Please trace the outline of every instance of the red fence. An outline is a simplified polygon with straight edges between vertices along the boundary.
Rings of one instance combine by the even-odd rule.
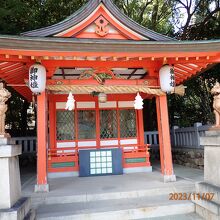
[[[48,171],[51,172],[68,172],[77,171],[79,170],[79,166],[78,149],[77,147],[62,147],[64,148],[49,149],[48,152]],[[150,157],[149,152],[149,146],[148,144],[144,145],[130,144],[128,145],[122,145],[118,147],[122,148],[123,150],[123,168],[140,167],[146,167],[150,166],[149,157]],[[118,146],[102,146],[98,149],[114,148]],[[84,147],[84,149],[97,149],[97,147]]]

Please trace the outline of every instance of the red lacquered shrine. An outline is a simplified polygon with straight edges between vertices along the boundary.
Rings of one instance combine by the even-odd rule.
[[[149,146],[144,143],[143,111],[134,109],[134,101],[138,91],[144,100],[156,97],[156,107],[158,123],[161,165],[161,171],[166,181],[175,181],[173,169],[166,93],[160,91],[159,71],[164,63],[174,66],[175,83],[179,85],[192,76],[220,61],[220,41],[178,41],[150,30],[141,26],[127,17],[115,6],[111,0],[90,0],[86,5],[63,21],[48,27],[26,32],[19,36],[0,36],[0,77],[9,84],[14,85],[14,89],[26,99],[32,101],[32,93],[28,86],[17,86],[26,82],[30,66],[39,61],[47,70],[46,90],[37,96],[37,178],[36,191],[48,191],[48,177],[77,176],[81,173],[85,175],[102,175],[118,173],[141,172],[153,171],[149,159]],[[72,111],[65,110],[67,98],[70,91],[74,95],[75,107]],[[104,102],[100,102],[100,94],[106,94],[108,99]]]

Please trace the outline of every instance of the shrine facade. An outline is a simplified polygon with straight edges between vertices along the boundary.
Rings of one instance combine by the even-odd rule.
[[[189,78],[209,68],[220,61],[220,41],[178,41],[150,30],[141,26],[127,17],[115,6],[111,0],[90,0],[86,5],[60,23],[47,27],[23,33],[19,36],[0,36],[0,77],[26,99],[31,102],[33,95],[28,85],[30,67],[37,63],[46,68],[46,89],[39,94],[34,94],[37,98],[37,176],[36,191],[49,191],[48,177],[108,175],[136,172],[152,172],[152,167],[150,162],[149,145],[144,143],[143,110],[133,106],[138,93],[144,99],[156,98],[156,107],[159,135],[161,170],[165,181],[175,181],[175,175],[173,169],[166,92],[162,91],[158,72],[165,63],[174,69],[175,91],[182,90],[181,85]],[[69,92],[75,105],[72,110],[65,109]],[[33,87],[38,85],[34,82]]]

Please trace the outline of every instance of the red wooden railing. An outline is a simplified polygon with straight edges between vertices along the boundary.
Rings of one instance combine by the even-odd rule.
[[[64,148],[49,149],[48,152],[48,171],[51,172],[59,172],[78,171],[79,167],[78,158],[78,152],[79,148],[75,147],[62,147]],[[119,147],[123,149],[123,166],[124,168],[135,167],[150,166],[149,156],[149,144],[142,145],[132,144],[128,144],[130,145],[110,146],[101,146],[98,148],[94,146],[83,147],[83,149],[103,149]],[[71,163],[75,165],[73,166],[69,166]],[[67,166],[65,166],[66,163]],[[140,161],[137,160],[142,160]],[[63,164],[64,166],[62,167]]]

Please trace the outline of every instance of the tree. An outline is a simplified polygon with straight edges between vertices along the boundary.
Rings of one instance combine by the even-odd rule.
[[[0,10],[0,34],[19,34],[22,32],[43,27],[56,23],[64,19],[70,15],[84,4],[87,0],[0,0],[1,7]],[[11,88],[8,88],[12,94],[12,96],[8,102],[8,110],[6,116],[6,122],[7,126],[10,130],[11,135],[16,136],[26,135],[30,135],[28,124],[32,119],[33,115],[30,115],[27,111],[30,104],[22,97],[18,94]],[[36,133],[36,129],[32,131]]]
[[[0,10],[0,34],[19,34],[26,31],[35,29],[40,28],[54,24],[63,20],[74,12],[87,2],[87,0],[0,0],[1,7]]]
[[[6,127],[8,128],[9,132],[12,136],[19,136],[34,135],[36,131],[37,130],[34,130],[30,131],[28,125],[33,119],[33,115],[29,113],[27,111],[30,105],[30,104],[15,91],[10,87],[6,87],[11,93],[11,98],[7,101],[8,106],[8,110],[6,114]]]
[[[157,32],[178,38],[182,40],[191,40],[212,39],[220,37],[220,0],[130,0],[113,0],[120,10],[135,21],[148,28]],[[39,28],[54,24],[65,19],[89,0],[0,0],[1,7],[0,10],[0,34],[18,34],[22,32]],[[205,123],[210,123],[213,121],[212,108],[212,100],[209,91],[215,81],[219,79],[219,71],[218,66],[213,69],[208,70],[200,76],[194,77],[184,84],[188,86],[186,96],[183,97],[169,96],[170,119],[172,125],[176,123],[181,126],[190,125],[197,121],[202,121]],[[19,121],[21,116],[22,109],[26,109],[23,99],[19,98],[14,98],[8,116],[15,114],[13,105],[19,106],[20,112],[13,116],[15,120],[11,126],[15,127],[20,126],[24,128],[26,125],[21,125]]]
[[[214,117],[212,105],[213,103],[213,99],[210,93],[211,89],[214,85],[216,81],[220,81],[220,71],[219,73],[220,63],[212,68],[206,71],[198,76],[194,77],[186,82],[185,85],[187,86],[186,93],[185,97],[171,96],[169,98],[169,106],[171,115],[170,120],[172,125],[186,126],[190,126],[196,122],[201,122],[204,124],[214,124]]]
[[[182,40],[195,40],[208,39],[219,38],[220,34],[220,0],[176,0],[173,10],[173,22],[176,26],[177,32],[176,36]]]
[[[143,0],[139,1],[133,0],[114,0],[115,4],[122,10],[122,12],[135,21],[140,24],[154,31],[162,33],[168,35],[173,36],[173,30],[174,27],[171,22],[172,12],[172,5],[173,7],[175,1],[173,0]]]
[[[186,93],[185,97],[170,96],[169,101],[170,119],[171,125],[187,126],[191,126],[194,122],[201,122],[204,124],[214,124],[214,116],[212,112],[212,98],[210,94],[210,91],[214,84],[215,80],[220,80],[220,76],[219,65],[209,69],[203,73],[192,78],[183,84],[187,86]],[[184,40],[202,40],[218,38],[220,37],[220,13],[219,0],[176,0],[173,12],[173,21],[175,21],[176,28],[177,32],[176,33],[177,38]],[[184,13],[185,19],[176,19],[181,17]]]

